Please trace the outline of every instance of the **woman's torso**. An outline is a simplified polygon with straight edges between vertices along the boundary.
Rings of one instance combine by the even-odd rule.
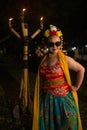
[[[42,81],[41,92],[49,92],[53,93],[53,94],[58,96],[62,96],[66,95],[69,91],[69,87],[66,81],[64,73],[60,65],[59,61],[56,62],[56,63],[51,66],[48,66],[43,63],[41,64],[40,69],[40,73]]]

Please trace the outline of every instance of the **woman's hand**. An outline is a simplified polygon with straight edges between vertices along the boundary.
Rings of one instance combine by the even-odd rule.
[[[70,86],[70,90],[73,91],[78,91],[79,88],[75,86]]]

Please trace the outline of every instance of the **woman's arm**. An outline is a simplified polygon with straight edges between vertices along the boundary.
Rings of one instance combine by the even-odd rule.
[[[72,90],[76,90],[77,91],[80,87],[83,81],[84,77],[85,68],[79,63],[72,58],[68,56],[66,56],[67,61],[69,69],[70,69],[76,72],[77,73],[76,78],[76,83],[75,87],[71,87]]]

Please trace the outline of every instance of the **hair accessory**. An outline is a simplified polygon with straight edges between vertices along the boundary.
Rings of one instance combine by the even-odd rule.
[[[50,25],[50,28],[46,30],[44,35],[46,36],[44,37],[54,36],[55,35],[59,37],[61,37],[63,35],[60,29],[59,29],[55,26],[54,25]]]

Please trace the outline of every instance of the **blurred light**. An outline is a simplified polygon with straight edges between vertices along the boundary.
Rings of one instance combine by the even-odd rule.
[[[9,18],[9,21],[12,21],[13,19],[14,18]]]
[[[73,51],[76,50],[76,47],[72,47],[71,51],[72,49]]]
[[[27,10],[24,8],[21,10],[24,12]]]
[[[84,46],[87,48],[87,45]]]
[[[43,20],[43,16],[39,19],[42,21]]]

